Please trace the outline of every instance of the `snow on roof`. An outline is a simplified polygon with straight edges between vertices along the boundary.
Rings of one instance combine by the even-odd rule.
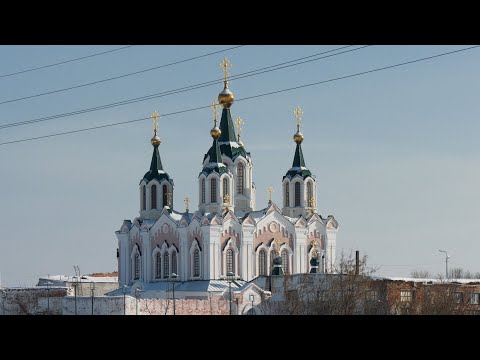
[[[75,276],[57,275],[51,275],[46,277],[39,277],[39,281],[37,286],[44,286],[49,282],[54,283],[50,285],[57,285],[58,283],[71,282],[92,282],[101,283],[118,282],[118,277],[114,276],[106,276],[100,277],[94,276],[82,275],[81,278]]]
[[[218,142],[219,145],[229,145],[234,148],[238,148],[242,147],[236,142],[228,141],[224,141],[222,142]]]
[[[442,283],[460,283],[464,284],[473,283],[480,283],[480,279],[450,279],[446,280],[442,279],[442,280],[435,278],[422,278],[400,277],[391,277],[385,276],[387,277],[373,277],[374,279],[378,279],[380,280],[385,279],[397,281],[414,282],[421,282]]]
[[[301,166],[303,167],[294,167],[290,168],[289,172],[290,171],[297,171],[308,170],[308,168]]]

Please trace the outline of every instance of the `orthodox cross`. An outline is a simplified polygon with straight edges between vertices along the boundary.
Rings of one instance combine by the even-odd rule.
[[[214,101],[210,106],[212,110],[214,117],[214,125],[216,128],[217,124],[217,108],[219,105],[217,101],[215,99]]]
[[[237,130],[237,140],[239,143],[240,139],[241,133],[241,128],[245,123],[245,121],[239,117],[237,117],[235,121],[236,122]]]
[[[269,204],[273,203],[272,202],[272,194],[273,190],[274,190],[272,186],[269,186],[267,189],[268,194],[269,192]]]
[[[317,243],[316,239],[313,239],[312,244],[313,249],[312,253],[312,257],[317,258],[318,255],[317,250]]]
[[[230,197],[228,193],[224,196],[224,203],[226,203],[226,208],[224,209],[228,212],[229,210],[229,206],[228,208]]]
[[[168,190],[167,193],[167,206],[171,208],[171,194]]]
[[[188,196],[186,196],[184,200],[185,205],[186,207],[186,211],[184,212],[188,213],[189,211],[189,204],[190,200]]]
[[[225,56],[224,58],[220,64],[220,67],[223,68],[222,70],[224,77],[224,82],[227,83],[227,80],[229,75],[228,70],[232,65]]]
[[[297,127],[297,131],[301,130],[300,129],[301,117],[303,114],[303,112],[299,106],[298,106],[294,109],[294,113],[296,120]]]
[[[158,125],[158,121],[156,120],[160,117],[156,110],[154,111],[150,117],[153,121],[154,131],[155,135],[157,135]]]
[[[278,238],[274,240],[274,248],[278,251],[280,250],[280,246],[281,244],[279,239]]]

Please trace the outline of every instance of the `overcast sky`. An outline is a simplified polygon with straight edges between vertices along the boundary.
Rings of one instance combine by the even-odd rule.
[[[408,276],[412,269],[428,270],[436,274],[445,270],[445,256],[438,249],[448,250],[451,265],[479,271],[480,198],[479,137],[480,47],[472,50],[404,66],[291,91],[237,102],[232,107],[232,116],[246,119],[242,139],[253,160],[253,175],[257,190],[257,209],[265,208],[268,199],[266,187],[274,186],[273,200],[281,206],[281,180],[292,163],[295,147],[292,138],[295,127],[293,108],[298,105],[303,109],[303,151],[307,167],[317,176],[318,191],[317,206],[322,217],[333,214],[340,224],[336,248],[347,253],[357,250],[368,255],[370,265],[378,267],[377,275]],[[73,274],[73,265],[78,265],[84,274],[117,270],[115,232],[125,219],[133,219],[139,212],[138,183],[150,165],[152,124],[148,120],[86,132],[0,146],[1,183],[0,192],[0,271],[3,286],[33,286],[41,275]],[[61,65],[1,78],[0,95],[0,125],[70,112],[179,88],[221,78],[220,62],[225,54],[232,63],[231,75],[238,74],[330,50],[343,46],[247,46],[172,66],[94,85],[13,102],[4,102],[137,71],[232,47],[225,46],[138,46]],[[312,62],[229,82],[236,99],[334,78],[463,48],[469,46],[388,46],[378,45]],[[185,194],[192,199],[190,210],[198,207],[197,180],[203,157],[211,144],[212,115],[210,108],[159,118],[160,151],[164,168],[175,181],[174,208],[183,212]],[[209,105],[223,88],[219,81],[212,86],[118,107],[21,126],[0,129],[0,143],[146,117],[154,111],[164,114]],[[0,76],[121,47],[115,46],[0,46]]]

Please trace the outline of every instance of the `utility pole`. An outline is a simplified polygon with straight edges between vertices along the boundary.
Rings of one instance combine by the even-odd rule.
[[[448,258],[449,260],[450,256],[449,257],[447,251],[443,250],[439,250],[437,251],[445,253],[446,259],[445,257],[446,269],[446,279],[448,279],[449,278],[448,273]]]

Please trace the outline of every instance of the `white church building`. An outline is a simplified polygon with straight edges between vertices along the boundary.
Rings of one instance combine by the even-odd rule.
[[[212,143],[199,167],[198,184],[199,203],[197,209],[190,211],[187,200],[187,211],[173,209],[174,182],[171,176],[162,164],[159,149],[161,141],[156,131],[151,141],[153,151],[150,168],[141,179],[139,185],[139,216],[131,220],[125,220],[116,234],[118,241],[118,279],[120,288],[140,286],[144,289],[164,288],[174,278],[178,282],[215,281],[226,279],[227,273],[234,274],[239,286],[257,277],[271,275],[273,259],[279,256],[282,260],[281,266],[285,274],[309,273],[312,269],[311,262],[312,258],[318,259],[318,272],[332,272],[334,268],[338,224],[333,216],[323,217],[316,211],[317,179],[306,166],[301,145],[304,137],[300,130],[301,109],[297,107],[295,114],[297,121],[297,130],[293,138],[296,144],[292,165],[276,163],[271,166],[285,166],[286,172],[281,182],[283,202],[280,206],[270,200],[266,208],[256,210],[252,157],[240,140],[240,120],[237,121],[237,135],[232,120],[231,107],[234,102],[234,95],[228,87],[226,64],[224,88],[218,97],[219,103],[212,106],[215,114],[214,125],[210,132]],[[222,107],[220,123],[217,127],[216,106]],[[156,123],[156,113],[152,116]]]

